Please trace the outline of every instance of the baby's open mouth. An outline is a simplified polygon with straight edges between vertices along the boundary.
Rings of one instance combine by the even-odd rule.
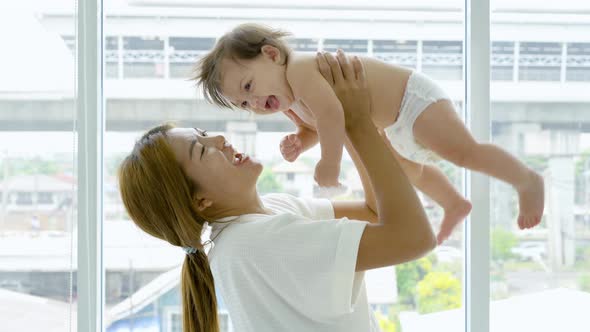
[[[277,110],[280,106],[280,103],[276,97],[277,96],[272,95],[268,97],[265,104],[265,109]]]

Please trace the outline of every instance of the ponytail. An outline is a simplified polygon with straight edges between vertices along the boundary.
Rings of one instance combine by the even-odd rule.
[[[191,254],[187,254],[183,265],[181,281],[182,285],[181,290],[182,295],[183,319],[183,332],[219,332],[219,328],[217,312],[217,304],[213,277],[210,268],[206,254],[201,249]]]

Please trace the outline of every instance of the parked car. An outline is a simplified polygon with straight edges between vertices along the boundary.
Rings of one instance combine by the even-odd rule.
[[[441,262],[451,262],[460,260],[463,258],[463,254],[461,250],[457,248],[454,247],[441,245],[442,246],[438,246],[434,251],[435,256],[436,255],[438,261]]]
[[[511,251],[512,253],[521,258],[521,260],[532,260],[536,258],[542,258],[546,257],[547,252],[545,243],[535,242],[522,242],[517,246],[512,248]]]

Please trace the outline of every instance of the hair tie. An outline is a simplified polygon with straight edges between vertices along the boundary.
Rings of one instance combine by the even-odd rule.
[[[197,248],[189,247],[183,247],[183,251],[184,250],[186,254],[193,254],[197,253],[198,249]]]

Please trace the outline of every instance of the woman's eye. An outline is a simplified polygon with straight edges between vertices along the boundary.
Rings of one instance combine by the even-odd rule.
[[[247,91],[249,91],[251,87],[251,82],[249,82],[245,85],[244,89]]]
[[[241,107],[244,108],[246,108],[248,105],[249,104],[245,101],[241,103]]]

